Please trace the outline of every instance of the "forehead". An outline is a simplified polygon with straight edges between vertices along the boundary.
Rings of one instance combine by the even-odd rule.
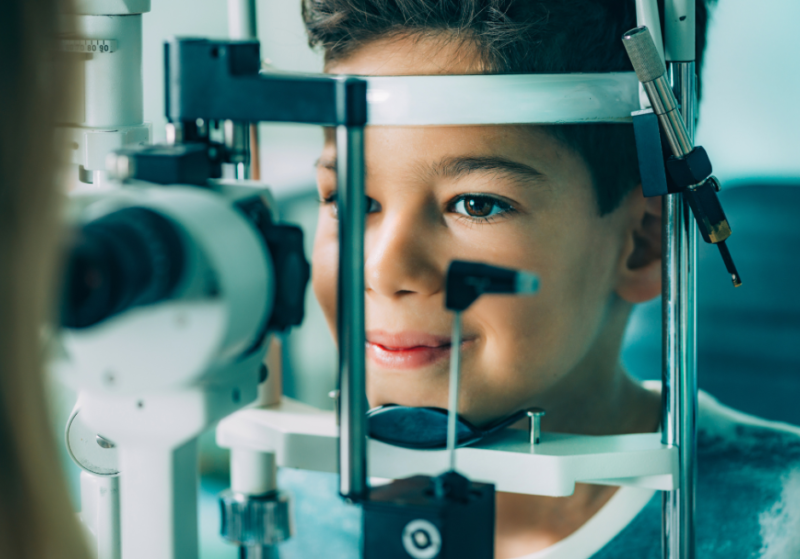
[[[325,72],[335,74],[370,75],[415,75],[478,74],[484,73],[484,65],[475,44],[467,39],[457,38],[446,32],[435,34],[405,34],[375,39],[365,43],[342,58],[328,62],[325,67]]]

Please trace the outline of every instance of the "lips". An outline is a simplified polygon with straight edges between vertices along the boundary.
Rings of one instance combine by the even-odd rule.
[[[421,368],[449,358],[451,351],[451,342],[450,337],[437,336],[424,333],[414,332],[389,333],[381,331],[369,331],[367,335],[367,356],[373,363],[382,368],[396,370],[407,370]]]

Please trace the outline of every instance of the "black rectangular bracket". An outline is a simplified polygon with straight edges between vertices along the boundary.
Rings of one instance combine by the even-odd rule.
[[[256,41],[232,41],[186,38],[177,38],[165,43],[165,102],[167,120],[171,122],[206,120],[230,120],[242,122],[277,122],[314,124],[324,126],[365,126],[367,119],[366,82],[357,78],[316,76],[274,72],[261,74],[260,44]]]
[[[650,108],[632,113],[635,138],[643,193],[644,197],[655,197],[669,194],[664,157],[664,151],[661,139],[661,134],[657,115]]]

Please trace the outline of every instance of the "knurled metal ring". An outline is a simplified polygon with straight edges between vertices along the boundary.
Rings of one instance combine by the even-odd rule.
[[[222,519],[221,528],[221,536],[230,542],[243,546],[266,545],[275,545],[290,538],[293,532],[291,519],[290,504],[290,495],[280,491],[275,491],[259,496],[252,496],[234,492],[229,489],[220,494],[219,499]]]

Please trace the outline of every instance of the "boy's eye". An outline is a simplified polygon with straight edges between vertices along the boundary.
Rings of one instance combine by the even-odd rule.
[[[512,209],[510,205],[490,196],[480,195],[465,195],[458,198],[452,205],[452,211],[459,214],[478,219],[482,219],[494,217],[506,213]]]

